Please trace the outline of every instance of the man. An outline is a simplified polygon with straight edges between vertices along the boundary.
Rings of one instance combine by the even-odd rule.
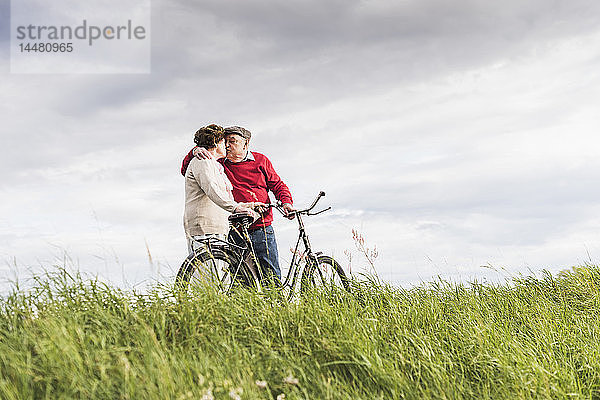
[[[275,171],[269,159],[261,153],[248,151],[251,132],[244,128],[237,126],[225,128],[226,157],[217,160],[223,165],[225,173],[233,185],[233,197],[236,202],[253,202],[270,203],[268,192],[272,192],[277,200],[281,201],[289,219],[294,219],[293,200],[289,189]],[[262,270],[268,274],[272,274],[280,281],[281,275],[278,258],[278,251],[274,232],[271,225],[273,218],[272,208],[268,208],[263,214],[261,218],[252,224],[249,229],[254,250],[261,264]],[[205,151],[195,146],[183,160],[181,172],[185,175],[189,162],[196,156],[203,159],[212,157]]]

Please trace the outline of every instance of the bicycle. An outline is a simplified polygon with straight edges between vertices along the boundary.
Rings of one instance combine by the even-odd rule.
[[[232,214],[229,218],[231,229],[227,240],[214,237],[205,238],[198,241],[203,245],[187,257],[181,266],[176,277],[176,282],[189,286],[201,281],[214,285],[223,293],[229,293],[235,286],[247,286],[262,291],[265,282],[265,278],[253,250],[248,228],[253,222],[252,217],[244,214]],[[339,263],[334,259],[319,252],[313,251],[301,216],[314,216],[330,210],[331,206],[318,212],[311,212],[325,194],[322,190],[309,208],[292,212],[298,224],[299,233],[290,266],[281,287],[289,289],[290,299],[295,293],[298,279],[300,276],[300,292],[305,292],[312,287],[325,287],[333,285],[350,292],[350,281]],[[276,208],[282,215],[287,215],[280,202],[267,206]],[[234,235],[238,235],[242,240],[234,241]],[[304,251],[299,251],[301,243],[304,247]]]

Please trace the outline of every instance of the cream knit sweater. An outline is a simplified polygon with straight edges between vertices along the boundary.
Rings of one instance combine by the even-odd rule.
[[[228,217],[238,205],[233,199],[232,186],[224,172],[222,165],[215,160],[209,159],[201,160],[194,158],[190,163],[185,176],[185,196],[184,227],[187,237],[210,234],[228,234]]]

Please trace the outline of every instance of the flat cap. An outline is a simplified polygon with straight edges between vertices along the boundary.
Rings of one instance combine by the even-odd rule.
[[[240,136],[246,139],[246,140],[250,140],[251,136],[251,132],[248,130],[242,127],[236,126],[231,126],[233,127],[228,127],[224,129],[224,134],[226,135],[235,134]]]

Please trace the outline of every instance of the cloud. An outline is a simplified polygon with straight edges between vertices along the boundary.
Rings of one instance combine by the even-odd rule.
[[[292,190],[297,206],[309,205],[319,190],[326,190],[323,206],[333,206],[332,212],[306,221],[315,246],[344,259],[346,248],[354,252],[355,269],[363,263],[353,246],[350,230],[357,227],[380,249],[379,268],[386,279],[407,284],[433,276],[490,276],[479,266],[491,263],[516,271],[542,266],[557,268],[584,258],[586,245],[596,255],[598,157],[597,148],[599,84],[598,19],[600,4],[593,1],[505,3],[422,1],[301,1],[276,4],[259,1],[153,1],[151,75],[5,75],[0,82],[0,112],[4,150],[0,163],[2,257],[30,265],[53,262],[56,248],[65,248],[84,267],[120,280],[123,273],[131,282],[156,277],[158,266],[149,265],[146,241],[163,274],[173,273],[186,251],[181,223],[183,182],[178,170],[196,128],[209,123],[246,125],[253,133],[252,148],[266,154]],[[279,245],[286,250],[297,232],[292,222],[276,219]]]
[[[536,51],[554,39],[588,32],[594,29],[599,5],[588,1],[548,4],[541,2],[514,2],[497,6],[473,2],[453,2],[451,6],[441,1],[407,2],[324,2],[302,1],[275,5],[265,1],[231,2],[206,1],[201,3],[179,1],[170,6],[161,5],[161,18],[153,25],[161,34],[166,26],[181,34],[183,48],[177,57],[161,57],[171,63],[179,63],[178,71],[184,76],[193,75],[220,80],[226,75],[225,92],[234,91],[239,99],[248,100],[250,95],[258,95],[262,98],[276,98],[288,106],[317,99],[321,102],[345,97],[353,93],[381,91],[393,85],[462,70]],[[189,21],[173,28],[172,18]]]

